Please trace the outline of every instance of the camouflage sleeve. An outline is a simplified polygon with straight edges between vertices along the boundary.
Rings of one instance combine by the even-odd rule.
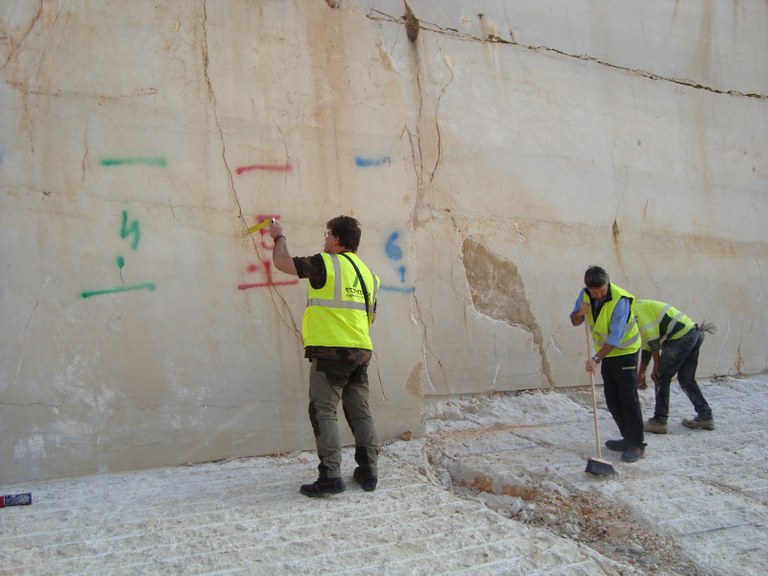
[[[307,278],[313,288],[318,289],[323,287],[326,281],[326,271],[323,259],[319,253],[315,255],[306,257],[294,257],[293,259],[297,272],[298,278]]]

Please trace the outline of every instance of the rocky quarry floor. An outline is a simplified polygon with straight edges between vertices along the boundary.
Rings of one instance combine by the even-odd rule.
[[[459,497],[479,500],[503,517],[547,530],[591,548],[622,565],[633,566],[648,574],[768,574],[768,561],[757,558],[766,551],[767,483],[759,479],[766,471],[767,450],[760,440],[757,422],[764,417],[768,379],[763,377],[752,380],[724,378],[701,384],[718,414],[716,431],[688,430],[678,422],[693,415],[692,406],[674,381],[669,435],[646,434],[649,457],[636,463],[626,464],[602,445],[606,439],[619,437],[598,389],[602,457],[612,461],[617,476],[594,476],[584,473],[588,457],[596,456],[590,389],[572,389],[565,392],[521,392],[433,401],[428,409],[428,436],[425,448],[430,474]],[[650,389],[640,393],[646,418],[653,414],[654,394]],[[755,529],[764,532],[758,537],[750,532]],[[739,540],[734,550],[730,538]],[[572,456],[580,456],[581,466]]]
[[[345,448],[343,470],[348,490],[330,498],[310,499],[298,494],[299,485],[315,478],[317,460],[311,451],[160,469],[0,486],[0,494],[33,492],[33,505],[0,509],[0,575],[221,575],[226,574],[315,575],[608,576],[624,575],[687,576],[761,576],[768,573],[768,434],[765,425],[768,402],[768,374],[757,377],[700,382],[716,417],[716,431],[689,430],[678,424],[692,409],[680,389],[673,390],[669,435],[648,435],[649,457],[633,464],[621,463],[618,453],[603,452],[618,474],[600,478],[585,473],[586,461],[596,453],[590,390],[525,392],[430,400],[425,408],[426,438],[411,438],[407,432],[381,449],[379,488],[366,493],[352,481],[353,448]],[[615,426],[601,402],[598,409],[601,440],[615,437]],[[653,391],[641,392],[645,416],[652,412]]]

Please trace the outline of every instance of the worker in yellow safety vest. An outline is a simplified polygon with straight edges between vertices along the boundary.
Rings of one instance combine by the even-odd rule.
[[[593,373],[599,364],[604,385],[604,393],[607,406],[622,436],[621,440],[608,440],[605,444],[609,449],[622,452],[621,459],[626,462],[633,462],[646,457],[646,445],[644,441],[643,420],[637,388],[637,362],[641,341],[634,314],[634,296],[619,286],[610,282],[608,274],[602,267],[592,266],[585,271],[584,280],[585,287],[581,290],[570,315],[573,326],[581,325],[586,319],[591,330],[596,352],[586,363],[586,370]]]
[[[655,414],[644,424],[644,431],[659,434],[667,434],[668,427],[670,387],[672,378],[677,375],[680,386],[693,405],[696,412],[695,418],[682,420],[682,425],[688,428],[699,428],[713,431],[715,427],[712,411],[695,379],[700,349],[704,338],[704,330],[690,318],[669,304],[654,300],[638,300],[635,306],[635,313],[642,340],[641,360],[638,376],[638,384],[641,390],[646,388],[646,371],[652,356],[653,362],[651,377],[655,384]]]
[[[273,260],[276,268],[285,273],[308,279],[307,302],[302,328],[305,353],[311,364],[309,378],[309,417],[314,432],[319,460],[317,481],[300,486],[300,492],[308,497],[326,496],[343,492],[346,488],[341,472],[342,455],[337,413],[339,401],[354,437],[356,468],[352,477],[366,491],[376,490],[378,476],[378,441],[369,405],[368,366],[371,360],[373,347],[369,332],[376,313],[379,279],[356,254],[361,236],[359,222],[350,216],[340,216],[327,221],[323,252],[309,257],[290,257],[280,221],[273,220],[269,227],[269,232],[274,241]]]

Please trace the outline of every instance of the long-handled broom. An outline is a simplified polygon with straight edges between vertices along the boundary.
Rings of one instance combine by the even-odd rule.
[[[591,474],[601,476],[607,476],[616,474],[615,470],[610,462],[602,458],[597,413],[596,398],[594,378],[594,372],[590,372],[590,378],[592,402],[597,454],[596,458],[589,458],[587,464],[585,472]],[[590,336],[588,323],[585,317],[584,321],[585,327],[587,358],[592,356],[591,351]]]

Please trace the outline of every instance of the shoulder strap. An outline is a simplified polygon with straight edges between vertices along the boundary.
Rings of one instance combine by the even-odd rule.
[[[345,253],[343,252],[339,255],[343,256],[350,262],[354,269],[360,282],[364,297],[365,303],[366,313],[369,319],[370,324],[369,294],[367,288],[359,269],[352,258],[351,258]]]

